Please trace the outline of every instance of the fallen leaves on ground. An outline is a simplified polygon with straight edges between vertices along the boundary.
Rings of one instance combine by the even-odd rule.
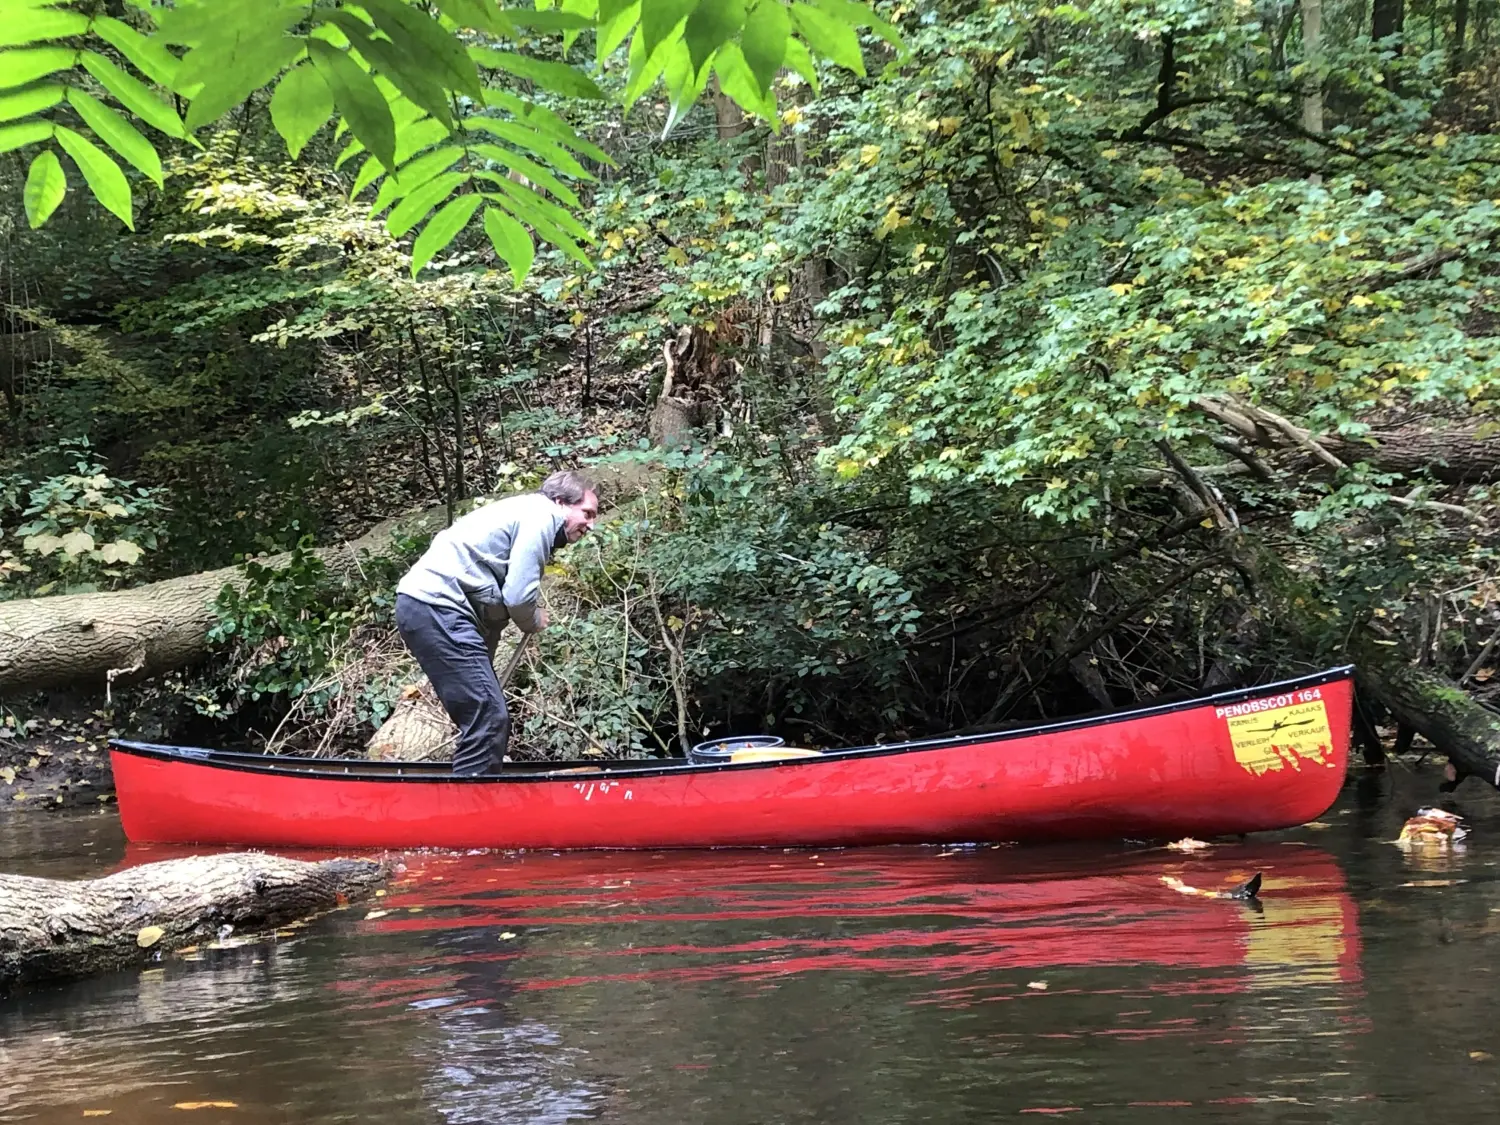
[[[151,925],[142,928],[138,933],[136,940],[139,947],[148,948],[157,943],[164,935],[164,929],[159,926]]]

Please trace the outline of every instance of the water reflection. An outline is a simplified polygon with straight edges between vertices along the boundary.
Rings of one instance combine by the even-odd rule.
[[[759,1123],[969,1121],[1066,1112],[1088,1122],[1151,1122],[1169,1108],[1177,1120],[1405,1122],[1417,1100],[1442,1092],[1447,1122],[1487,1118],[1495,1077],[1467,1052],[1490,1049],[1487,984],[1470,972],[1466,989],[1428,1005],[1499,933],[1482,816],[1469,853],[1436,872],[1389,846],[1405,810],[1352,794],[1348,815],[1315,829],[1190,857],[1144,848],[930,849],[752,853],[416,854],[385,897],[319,918],[270,942],[218,950],[0,1003],[0,1121],[77,1121],[84,1109],[111,1109],[111,1122],[176,1120],[175,1103],[234,1102],[234,1108],[196,1108],[186,1122],[389,1122],[570,1121]],[[1160,877],[1211,890],[1235,886],[1257,870],[1264,874],[1261,907],[1176,893]],[[123,863],[166,857],[131,849]]]

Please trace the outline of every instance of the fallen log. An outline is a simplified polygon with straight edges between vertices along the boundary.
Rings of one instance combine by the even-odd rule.
[[[257,853],[232,853],[162,861],[123,870],[99,879],[71,881],[0,874],[0,994],[20,984],[85,976],[151,960],[159,954],[216,938],[226,925],[237,932],[265,930],[371,893],[390,874],[387,865],[373,860],[345,858],[308,862]]]
[[[1429,668],[1365,651],[1358,653],[1357,680],[1359,687],[1381,702],[1398,722],[1426,738],[1452,764],[1453,772],[1445,789],[1450,790],[1470,775],[1500,790],[1500,717],[1478,702],[1456,682]]]
[[[208,632],[216,621],[215,602],[222,588],[244,581],[243,569],[235,566],[179,577],[125,590],[64,595],[0,602],[0,694],[66,685],[96,686],[102,690],[114,682],[142,678],[192,663],[208,654]],[[435,509],[382,522],[358,540],[314,551],[332,576],[345,577],[355,574],[363,558],[388,552],[398,536],[434,532],[443,525],[444,509]],[[273,568],[284,563],[289,554],[260,561]]]

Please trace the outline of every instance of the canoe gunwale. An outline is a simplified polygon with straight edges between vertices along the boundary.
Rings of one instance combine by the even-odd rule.
[[[515,763],[516,770],[499,774],[454,776],[447,762],[420,763],[376,762],[363,759],[328,759],[324,760],[301,758],[148,743],[121,739],[109,739],[110,751],[128,756],[203,766],[221,770],[292,776],[308,780],[465,784],[530,783],[576,780],[586,768],[589,775],[628,775],[632,777],[717,773],[725,770],[798,769],[863,758],[874,758],[984,744],[993,744],[1092,727],[1103,727],[1123,722],[1211,706],[1223,706],[1347,680],[1353,677],[1354,665],[1347,664],[1288,679],[1163,703],[1151,703],[1067,719],[978,733],[836,749],[811,757],[758,762],[697,764],[678,759],[662,762],[653,759]]]

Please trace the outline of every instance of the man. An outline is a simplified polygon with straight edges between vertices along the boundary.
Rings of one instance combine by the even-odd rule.
[[[537,604],[542,573],[555,548],[577,541],[593,527],[599,511],[594,484],[575,472],[563,471],[548,476],[537,493],[517,494],[484,506],[458,520],[435,537],[426,552],[397,585],[396,626],[461,733],[452,760],[456,776],[500,771],[510,734],[510,719],[493,664],[494,649],[507,622],[514,622],[523,633],[536,633],[548,625],[546,610]]]

